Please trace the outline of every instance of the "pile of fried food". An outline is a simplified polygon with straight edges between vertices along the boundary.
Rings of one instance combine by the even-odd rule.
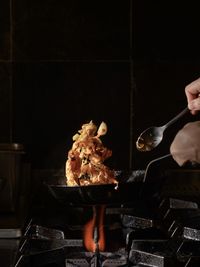
[[[68,157],[66,163],[65,173],[66,177],[66,184],[69,186],[85,186],[89,185],[110,184],[118,184],[118,181],[116,180],[114,171],[109,168],[102,163],[112,155],[112,151],[105,147],[99,138],[107,133],[107,126],[105,122],[101,123],[98,129],[96,125],[91,120],[89,123],[83,124],[81,129],[72,138],[74,142],[72,146],[68,153]]]

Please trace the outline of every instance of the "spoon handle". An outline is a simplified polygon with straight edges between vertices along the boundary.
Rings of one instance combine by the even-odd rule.
[[[164,125],[164,127],[165,129],[171,125],[175,122],[180,118],[189,112],[189,110],[187,106],[184,110],[183,110],[172,119],[167,123]]]

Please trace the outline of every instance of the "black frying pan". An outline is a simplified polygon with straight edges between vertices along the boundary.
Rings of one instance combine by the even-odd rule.
[[[136,182],[128,184],[120,184],[116,190],[115,185],[110,184],[81,186],[73,187],[69,187],[65,185],[48,185],[49,189],[52,195],[58,200],[65,203],[93,205],[100,204],[109,204],[124,203],[133,201],[138,199],[143,183],[141,182]]]
[[[91,204],[89,205],[98,204],[118,203],[125,202],[129,202],[133,200],[137,197],[143,183],[144,171],[141,171],[137,173],[130,173],[128,174],[122,171],[120,173],[120,177],[117,177],[119,181],[118,187],[114,184],[91,185],[85,186],[78,186],[56,185],[48,185],[49,190],[54,197],[58,200],[62,202],[76,204]],[[129,182],[132,178],[133,182]]]
[[[152,167],[159,161],[165,158],[170,156],[168,155],[157,159],[149,163],[146,170],[129,171],[131,172],[119,171],[115,173],[119,182],[117,189],[115,184],[92,185],[84,186],[76,186],[72,187],[65,185],[47,185],[50,192],[57,200],[63,203],[70,204],[94,205],[101,204],[121,204],[138,201],[142,198],[146,198],[151,197],[155,195],[159,192],[162,185],[162,177],[161,173],[155,173]]]

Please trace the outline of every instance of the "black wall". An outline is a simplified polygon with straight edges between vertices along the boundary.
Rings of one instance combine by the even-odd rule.
[[[138,134],[146,128],[154,124],[162,124],[169,120],[186,106],[184,91],[185,85],[200,76],[200,59],[199,50],[200,44],[197,37],[199,33],[198,13],[195,17],[196,7],[188,3],[177,6],[169,2],[156,4],[151,1],[127,0],[123,1],[59,0],[28,1],[22,0],[1,0],[0,7],[0,116],[1,122],[0,143],[17,142],[24,144],[28,159],[35,169],[52,168],[61,168],[65,162],[67,153],[72,143],[71,137],[83,124],[91,120],[98,124],[103,120],[107,123],[109,131],[102,141],[114,152],[110,163],[115,169],[141,168],[145,167],[148,161],[158,156],[168,153],[170,142],[181,123],[168,132],[164,141],[154,152],[145,154],[136,151],[135,144]]]

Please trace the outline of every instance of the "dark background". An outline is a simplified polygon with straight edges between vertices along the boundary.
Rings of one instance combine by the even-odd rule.
[[[178,3],[167,1],[155,3],[151,1],[129,0],[117,1],[65,0],[45,0],[41,1],[11,0],[0,0],[0,118],[1,124],[0,143],[22,143],[25,148],[27,160],[31,163],[32,169],[58,169],[63,168],[68,151],[72,144],[72,137],[80,128],[82,124],[92,120],[97,124],[104,120],[108,126],[108,132],[102,141],[114,152],[109,164],[116,169],[133,169],[144,168],[150,160],[168,153],[170,144],[176,132],[186,121],[195,118],[187,117],[168,130],[162,144],[152,152],[146,153],[138,152],[135,147],[135,143],[140,132],[152,125],[160,125],[165,123],[179,112],[187,105],[184,91],[184,87],[189,83],[200,76],[200,72],[199,9],[192,2]]]

